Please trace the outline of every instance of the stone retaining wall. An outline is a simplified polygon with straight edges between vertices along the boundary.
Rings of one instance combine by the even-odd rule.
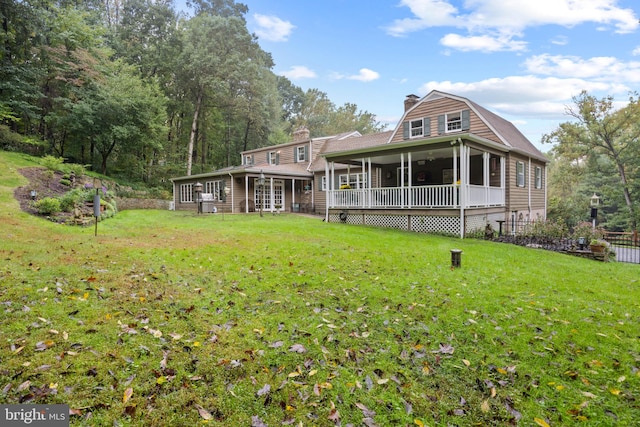
[[[117,207],[118,211],[137,209],[150,209],[169,210],[171,201],[170,200],[156,199],[128,198],[116,198]]]

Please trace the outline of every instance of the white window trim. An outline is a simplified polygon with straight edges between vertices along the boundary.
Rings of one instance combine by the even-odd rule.
[[[243,164],[246,166],[250,166],[252,164],[251,159],[251,155],[244,155],[244,159]]]
[[[268,163],[271,165],[276,165],[276,159],[277,153],[274,151],[272,151],[268,153]]]
[[[327,189],[327,181],[326,176],[322,176],[321,179],[321,191],[326,191]]]
[[[424,130],[424,119],[417,119],[413,120],[410,120],[409,125],[409,136],[410,138],[414,138],[423,137],[425,133]],[[413,127],[414,123],[418,123],[419,121],[419,126]],[[414,129],[415,131],[419,130],[420,133],[415,133],[414,135]]]
[[[180,203],[193,203],[193,184],[181,184],[180,187]]]
[[[524,162],[520,161],[516,161],[516,186],[519,187],[526,187],[526,167]]]
[[[305,157],[305,146],[300,146],[296,147],[296,154],[297,162],[303,162],[307,160]]]
[[[535,188],[537,189],[541,189],[542,187],[542,168],[538,166],[536,166],[535,169]]]
[[[445,133],[454,132],[459,132],[462,128],[462,111],[457,111],[459,112],[455,112],[447,113],[445,115]],[[449,117],[456,115],[457,115],[457,120],[452,120],[450,121]],[[454,124],[457,125],[453,128],[450,128],[450,124]]]
[[[222,180],[217,180],[215,181],[209,181],[205,182],[204,191],[206,193],[213,194],[214,196],[214,200],[218,200],[220,196],[220,190],[222,186]]]
[[[367,182],[367,173],[358,173],[354,174],[343,174],[339,175],[339,184],[338,189],[343,185],[348,183],[351,189],[361,189],[366,188]]]

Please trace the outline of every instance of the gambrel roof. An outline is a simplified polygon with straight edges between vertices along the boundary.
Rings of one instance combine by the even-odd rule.
[[[435,101],[443,98],[447,98],[461,102],[467,105],[469,109],[473,111],[495,135],[500,143],[511,149],[509,151],[517,151],[540,160],[547,162],[548,160],[512,123],[467,98],[435,90],[433,90],[425,96],[417,101],[412,107],[405,111],[399,123],[402,124],[421,104]],[[402,132],[402,126],[398,124],[388,142],[391,142],[398,132]]]

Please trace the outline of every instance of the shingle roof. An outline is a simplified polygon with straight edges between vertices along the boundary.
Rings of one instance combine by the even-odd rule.
[[[310,171],[320,171],[325,169],[326,161],[322,154],[366,148],[382,145],[387,143],[393,131],[379,132],[381,133],[354,136],[346,138],[333,138],[326,142],[322,148],[318,156],[314,160],[310,166]]]
[[[505,145],[518,149],[541,159],[546,160],[546,158],[543,153],[538,150],[512,123],[492,112],[470,100],[465,99],[488,124],[494,129],[498,136],[502,138]]]

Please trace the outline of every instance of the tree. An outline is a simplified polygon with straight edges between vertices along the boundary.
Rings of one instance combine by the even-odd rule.
[[[598,166],[599,158],[604,157],[613,167],[618,178],[617,185],[623,195],[628,215],[628,226],[635,231],[638,221],[636,203],[632,189],[635,184],[635,176],[629,173],[630,168],[635,168],[639,161],[640,113],[640,103],[636,98],[631,97],[627,106],[617,110],[613,106],[613,98],[609,96],[601,99],[595,98],[584,91],[578,96],[573,98],[575,106],[567,107],[567,112],[575,121],[562,123],[555,131],[543,137],[543,142],[556,144],[556,153],[570,159],[586,162],[594,166]]]
[[[186,29],[183,49],[179,62],[181,66],[178,79],[184,94],[193,106],[187,153],[187,175],[191,174],[194,150],[204,108],[210,106],[227,112],[227,120],[230,121],[232,116],[244,111],[245,133],[255,120],[254,108],[261,110],[271,102],[263,102],[268,94],[275,92],[261,89],[260,79],[265,80],[269,75],[267,71],[273,65],[269,55],[261,50],[254,36],[249,34],[243,20],[236,17],[227,18],[202,14],[190,20]],[[275,89],[275,79],[273,85]]]

